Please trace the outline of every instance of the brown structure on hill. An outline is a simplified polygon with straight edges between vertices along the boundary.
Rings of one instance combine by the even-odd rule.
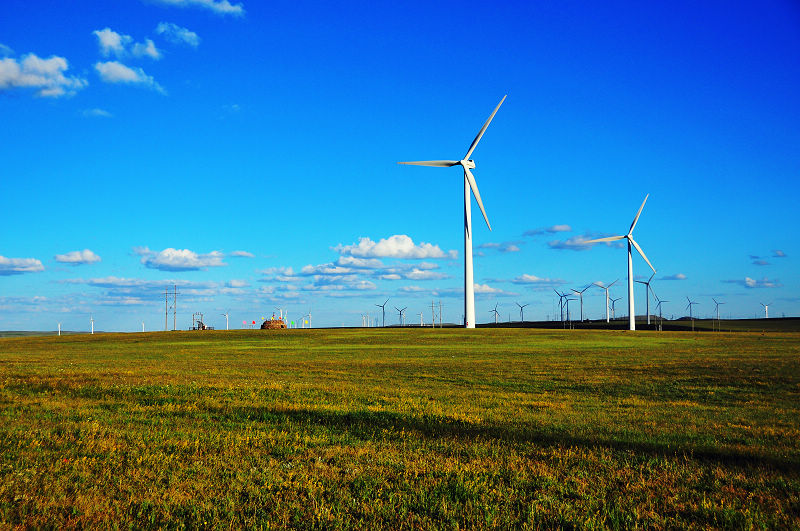
[[[276,329],[286,329],[287,327],[285,323],[282,319],[278,318],[277,319],[273,317],[273,318],[265,320],[262,324],[260,328],[263,329],[273,330]]]

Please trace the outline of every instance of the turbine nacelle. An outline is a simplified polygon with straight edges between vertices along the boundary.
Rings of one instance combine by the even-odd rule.
[[[474,160],[470,160],[467,159],[459,161],[459,164],[463,167],[467,169],[475,169],[476,167]]]

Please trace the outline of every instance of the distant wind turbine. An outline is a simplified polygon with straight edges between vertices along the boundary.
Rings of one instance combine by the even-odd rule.
[[[229,330],[229,316],[228,312],[227,312],[220,315],[225,316],[226,320],[226,330]]]
[[[623,297],[620,297],[616,298],[612,298],[610,299],[611,303],[611,306],[612,318],[616,319],[615,310],[615,305],[616,301],[620,300]]]
[[[465,310],[464,324],[466,328],[475,328],[474,284],[472,242],[471,203],[470,188],[490,230],[491,226],[488,220],[475,179],[470,170],[476,167],[475,162],[470,157],[478,144],[493,118],[506,98],[504,96],[473,140],[466,154],[462,160],[441,160],[402,162],[398,164],[440,167],[450,167],[459,165],[463,168],[464,176],[464,210],[465,274],[464,278],[465,294],[464,306]]]
[[[629,330],[635,330],[635,316],[633,286],[633,268],[631,247],[634,246],[639,253],[655,273],[655,269],[650,262],[637,242],[633,239],[632,234],[645,204],[650,194],[647,194],[634,219],[627,234],[625,235],[608,237],[585,241],[586,244],[592,243],[609,242],[623,239],[627,239],[628,247],[628,262],[628,296]]]
[[[616,279],[616,280],[607,286],[606,286],[599,282],[595,282],[594,285],[600,288],[605,290],[606,302],[605,307],[606,319],[607,324],[610,322],[609,315],[609,289],[620,279]]]
[[[559,296],[559,300],[560,314],[562,323],[565,319],[564,299],[568,296],[566,293],[559,293],[554,287],[554,292]]]
[[[692,330],[694,331],[694,322],[693,318],[692,309],[693,305],[696,305],[700,303],[692,301],[691,301],[687,295],[687,299],[688,303],[687,307],[689,310],[690,318],[692,326]]]
[[[647,281],[637,280],[635,282],[643,284],[645,286],[646,298],[647,324],[649,325],[650,323],[649,298],[650,284],[655,274],[655,271]]]
[[[404,313],[407,308],[408,307],[404,307],[402,310],[396,307],[394,308],[399,312],[400,326],[404,326],[404,321],[403,317]]]
[[[769,306],[773,303],[771,301],[770,303],[765,304],[763,303],[759,303],[764,307],[765,311],[765,318],[769,319],[768,310]]]
[[[716,318],[718,322],[720,321],[719,312],[719,306],[725,304],[725,302],[720,302],[716,301],[716,299],[712,297],[712,302],[713,300],[715,304],[715,308]]]
[[[94,332],[94,322],[93,317],[94,316],[90,315],[91,329],[91,334],[95,333]]]
[[[520,312],[520,322],[524,322],[524,307],[528,306],[530,304],[528,303],[521,305],[517,302],[514,302],[519,306]]]
[[[489,313],[492,313],[492,311],[495,315],[495,324],[498,324],[498,319],[499,313],[497,309],[497,306],[499,305],[496,304],[494,309],[489,311]]]
[[[377,304],[374,305],[382,308],[382,326],[385,327],[385,307],[388,302],[389,299],[387,298],[385,302],[381,305]]]
[[[582,290],[571,289],[573,292],[579,296],[580,304],[580,321],[583,322],[583,305],[582,296],[585,291],[591,286],[591,284],[587,286]]]

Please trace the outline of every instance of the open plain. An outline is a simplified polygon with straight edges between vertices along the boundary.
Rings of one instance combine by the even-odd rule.
[[[5,526],[42,527],[194,527],[411,528],[515,527],[800,528],[800,333],[700,333],[509,329],[353,329],[347,330],[222,331],[0,338],[0,522]]]

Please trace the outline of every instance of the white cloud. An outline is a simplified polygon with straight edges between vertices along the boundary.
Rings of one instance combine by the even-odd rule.
[[[84,110],[81,114],[85,117],[93,117],[108,118],[112,118],[113,114],[103,109],[97,108],[89,109]]]
[[[1,43],[0,44],[0,57],[4,57],[14,55],[14,52],[15,53],[13,49]]]
[[[92,32],[98,39],[98,44],[101,54],[106,57],[113,55],[120,59],[130,55],[137,57],[146,56],[156,60],[160,59],[162,55],[151,39],[145,39],[145,43],[135,43],[131,36],[118,33],[107,27],[101,30],[96,30]]]
[[[404,286],[406,287],[401,287],[399,291],[407,293],[415,293],[427,291],[425,289],[418,286]]]
[[[491,242],[482,244],[478,246],[478,249],[494,249],[501,253],[518,252],[520,251],[518,244],[524,243],[520,241],[510,241],[508,242],[503,242],[499,243]],[[483,256],[483,253],[478,255]]]
[[[235,279],[234,280],[230,280],[227,284],[228,287],[235,288],[243,288],[248,286],[249,285],[245,280]]]
[[[606,234],[588,233],[581,235],[577,235],[565,240],[556,240],[550,241],[546,244],[552,249],[582,251],[587,250],[598,244],[594,243],[586,243],[587,241],[610,236]],[[611,242],[602,242],[606,245],[619,248],[621,245],[618,240]]]
[[[362,269],[379,269],[384,267],[384,264],[378,259],[373,258],[371,259],[358,258],[351,256],[340,256],[336,263],[338,266]]]
[[[47,59],[40,58],[34,54],[30,53],[22,57],[20,62],[11,57],[0,59],[0,91],[18,88],[31,88],[38,89],[36,95],[42,97],[50,97],[71,96],[89,84],[86,80],[76,77],[69,77],[64,74],[69,69],[67,60],[63,57],[53,56]]]
[[[422,270],[417,268],[413,268],[412,270],[402,274],[403,278],[411,280],[430,280],[443,279],[448,278],[448,275],[428,270]]]
[[[783,258],[787,257],[787,255],[784,251],[780,250],[773,250],[773,257],[776,258]]]
[[[414,259],[437,258],[454,258],[458,256],[457,251],[443,252],[439,246],[423,242],[418,245],[414,244],[413,240],[407,235],[394,235],[376,243],[367,237],[359,238],[358,244],[345,246],[340,244],[333,249],[340,254],[364,258],[387,258]]]
[[[569,232],[573,230],[570,225],[564,224],[558,224],[549,227],[533,229],[524,232],[523,234],[526,236],[535,236],[547,233]]]
[[[686,274],[681,273],[677,273],[677,274],[663,276],[658,280],[686,280],[687,278]]]
[[[187,249],[180,249],[168,248],[158,252],[151,251],[147,247],[134,249],[135,253],[142,256],[141,263],[147,267],[164,271],[185,271],[206,269],[209,267],[218,267],[226,265],[222,262],[223,254],[217,250],[206,254],[199,254]]]
[[[195,48],[199,45],[200,41],[198,34],[185,28],[172,23],[164,22],[160,22],[156,28],[156,33],[163,36],[167,40],[176,44],[186,44]]]
[[[533,275],[528,274],[524,274],[519,276],[512,280],[512,283],[519,284],[529,284],[538,286],[547,287],[557,286],[564,283],[565,281],[558,279],[544,278]]]
[[[236,3],[232,4],[229,0],[150,0],[151,2],[159,4],[180,7],[197,7],[207,9],[217,14],[225,15],[242,16],[245,12],[242,4]]]
[[[255,255],[249,252],[240,250],[230,252],[230,256],[235,257],[254,258]]]
[[[63,263],[69,263],[74,265],[95,263],[101,261],[101,258],[92,251],[88,249],[84,249],[83,251],[72,251],[65,254],[56,255],[55,257],[56,261]]]
[[[109,61],[105,62],[98,62],[94,65],[102,80],[109,83],[116,83],[137,84],[149,87],[161,93],[165,93],[164,89],[150,76],[149,76],[140,68],[130,68],[116,61]]]
[[[758,288],[775,288],[782,287],[782,284],[777,280],[770,280],[766,277],[760,280],[754,279],[746,276],[744,280],[737,279],[731,280],[725,280],[722,282],[737,284],[749,289]]]
[[[34,272],[40,272],[44,270],[44,268],[40,260],[32,258],[7,258],[1,255],[0,256],[0,276],[6,276]]]
[[[512,295],[517,295],[514,293],[510,293],[498,288],[494,288],[486,284],[474,283],[474,294],[489,294],[505,296]]]

